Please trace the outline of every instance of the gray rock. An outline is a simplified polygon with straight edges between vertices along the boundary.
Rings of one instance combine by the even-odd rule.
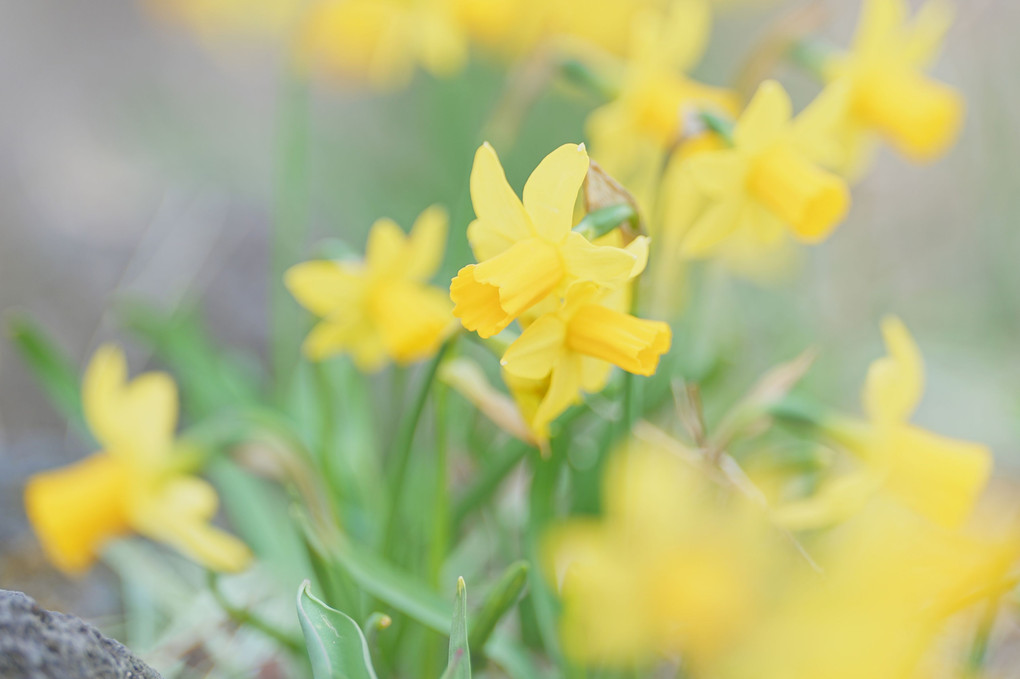
[[[160,679],[160,675],[142,662],[121,644],[100,634],[95,628],[74,616],[44,610],[37,605],[34,600],[22,593],[0,590],[0,679]]]

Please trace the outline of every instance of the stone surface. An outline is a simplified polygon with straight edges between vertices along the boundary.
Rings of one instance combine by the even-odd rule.
[[[77,617],[40,608],[33,599],[19,592],[0,590],[0,679],[160,679],[160,675],[137,658],[123,645],[104,636],[100,632]]]

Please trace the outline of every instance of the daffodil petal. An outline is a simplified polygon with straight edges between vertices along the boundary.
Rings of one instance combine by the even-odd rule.
[[[747,164],[745,159],[739,154],[731,150],[720,150],[696,154],[685,161],[687,166],[686,178],[690,179],[695,187],[705,195],[718,198],[732,195],[742,187],[747,171]]]
[[[589,157],[583,145],[565,144],[544,158],[528,179],[523,192],[523,204],[538,234],[552,242],[559,242],[571,229],[575,202],[590,166]]]
[[[741,225],[743,216],[747,208],[746,202],[738,198],[719,202],[709,205],[697,219],[683,238],[680,245],[680,251],[683,256],[691,258],[705,257],[736,230]]]
[[[353,275],[336,262],[324,260],[304,262],[292,267],[285,274],[284,281],[287,288],[301,305],[317,316],[324,317],[349,304],[354,300],[360,287],[358,276]]]
[[[908,62],[917,67],[925,67],[930,65],[937,57],[949,28],[952,24],[956,13],[952,4],[945,0],[927,0],[915,14],[907,29],[907,33],[903,46]]]
[[[916,344],[906,327],[899,318],[887,317],[882,324],[882,331],[888,354],[870,365],[863,392],[863,403],[865,411],[872,420],[880,422],[906,422],[919,404],[924,386],[924,375],[923,360]]]
[[[502,357],[501,364],[506,372],[516,377],[537,380],[547,377],[563,354],[566,331],[564,323],[557,316],[547,315],[541,317],[531,324],[510,346]]]
[[[780,135],[792,118],[792,103],[784,88],[775,80],[767,80],[761,85],[736,124],[734,131],[735,145],[740,148],[758,149],[771,143]]]
[[[865,0],[863,6],[855,35],[852,43],[854,52],[861,54],[873,54],[882,50],[889,42],[892,36],[906,22],[908,15],[908,6],[906,0]]]
[[[604,285],[618,285],[630,279],[638,264],[641,253],[613,247],[593,245],[579,233],[572,232],[567,235],[561,250],[568,276],[575,280],[595,282]]]
[[[87,368],[83,379],[82,394],[82,402],[85,418],[94,436],[103,446],[110,446],[118,439],[121,427],[119,410],[121,395],[127,380],[127,361],[121,349],[113,345],[103,345],[96,351]]]
[[[424,281],[434,275],[442,260],[446,248],[449,219],[447,211],[441,206],[434,204],[421,213],[413,225],[409,241],[409,264],[403,276],[415,280]]]
[[[569,356],[558,362],[552,373],[548,391],[544,396],[534,416],[533,425],[537,431],[548,431],[550,423],[570,407],[581,399],[581,372],[580,357],[574,356]]]
[[[535,235],[533,228],[523,205],[507,182],[503,169],[494,149],[487,142],[477,150],[470,179],[470,192],[477,219],[469,229],[468,236],[479,262],[495,255],[488,246],[498,243],[512,244]]]
[[[947,528],[957,529],[970,515],[981,493],[987,485],[992,469],[992,454],[985,446],[944,437],[912,426],[893,424],[879,427],[881,467],[888,471],[885,487],[909,507]]]
[[[365,260],[367,269],[377,276],[399,276],[404,274],[411,263],[408,250],[408,240],[402,229],[392,220],[385,217],[376,221],[371,227],[367,242]]]
[[[155,540],[168,544],[203,565],[214,570],[226,572],[237,572],[243,570],[252,561],[252,554],[244,543],[232,535],[214,527],[208,523],[218,504],[216,493],[208,483],[195,477],[181,477],[168,482],[156,493],[140,499],[132,509],[132,522],[140,533]]]
[[[451,304],[448,296],[439,290],[411,283],[395,282],[381,288],[374,297],[373,315],[382,341],[391,357],[398,362],[404,364],[425,358],[435,353],[454,321]]]

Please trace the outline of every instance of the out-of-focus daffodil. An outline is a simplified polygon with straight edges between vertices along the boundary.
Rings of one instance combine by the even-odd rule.
[[[851,50],[845,54],[835,54],[825,59],[822,70],[830,85],[849,88],[850,96],[846,99],[838,134],[842,152],[837,167],[852,177],[860,176],[867,164],[876,135],[884,139],[910,158],[919,161],[931,160],[943,154],[956,139],[964,117],[965,102],[957,91],[928,77],[923,70],[936,56],[952,19],[952,10],[945,0],[928,0],[909,23],[909,7],[906,0],[866,0],[861,19]]]
[[[734,498],[722,499],[714,486],[670,453],[647,445],[634,444],[613,459],[605,471],[603,496],[604,516],[600,519],[574,519],[552,530],[546,540],[547,571],[559,585],[564,605],[562,631],[566,652],[579,661],[622,665],[649,660],[659,655],[683,655],[689,668],[697,668],[715,657],[752,625],[767,593],[763,584],[780,553],[775,534],[754,506]]]
[[[447,76],[459,70],[466,62],[468,50],[467,37],[458,21],[454,0],[322,0],[311,5],[304,20],[299,42],[302,57],[312,67],[334,72],[384,89],[402,85],[410,79],[419,64],[435,76]]]
[[[571,230],[575,203],[591,163],[583,145],[566,144],[548,155],[539,165],[525,184],[522,203],[507,182],[495,151],[486,143],[477,151],[470,181],[471,195],[477,217],[468,228],[468,237],[479,264],[465,266],[451,282],[450,295],[455,304],[453,312],[467,328],[486,338],[496,334],[525,312],[552,295],[560,295],[574,281],[591,281],[608,286],[620,286],[640,273],[647,259],[647,239],[639,237],[626,248],[594,245],[582,235]]]
[[[757,222],[746,218],[723,240],[705,239],[695,228],[714,202],[700,190],[688,159],[700,153],[716,151],[726,148],[726,143],[718,134],[707,132],[684,141],[669,162],[662,183],[667,188],[660,196],[662,216],[658,238],[660,256],[676,260],[694,260],[711,257],[733,273],[763,284],[769,284],[787,278],[798,269],[801,250],[787,228],[776,220],[767,219]],[[658,271],[660,275],[671,266],[660,266]]]
[[[534,320],[504,354],[501,363],[519,392],[527,385],[549,384],[529,421],[540,438],[547,436],[549,423],[576,401],[582,392],[595,393],[604,387],[611,365],[616,365],[629,372],[647,376],[654,374],[660,358],[670,347],[671,333],[668,324],[640,319],[602,304],[603,293],[595,283],[583,283],[571,285],[561,307]]]
[[[305,340],[304,351],[314,361],[338,354],[349,354],[361,370],[378,371],[389,359],[405,365],[433,355],[454,324],[448,299],[442,291],[426,284],[440,265],[446,242],[448,218],[444,209],[434,205],[423,212],[414,223],[410,236],[406,236],[397,224],[389,219],[380,219],[371,227],[364,261],[312,261],[296,265],[287,272],[285,282],[294,297],[307,309],[322,319]]]
[[[838,88],[826,91],[795,119],[791,120],[792,107],[789,97],[777,82],[764,82],[733,129],[733,148],[694,154],[687,159],[689,175],[710,202],[687,234],[686,248],[693,253],[706,252],[737,230],[746,229],[776,235],[786,229],[800,240],[811,243],[822,241],[846,215],[850,202],[849,190],[841,178],[825,170],[814,161],[821,157],[831,157],[833,145],[830,133],[846,92]]]
[[[667,12],[647,10],[638,15],[633,22],[630,54],[619,80],[619,92],[614,100],[593,112],[587,122],[587,133],[601,165],[633,190],[646,195],[661,170],[664,158],[685,132],[685,120],[694,119],[700,110],[717,110],[731,115],[736,113],[737,104],[735,96],[729,92],[698,83],[684,75],[700,57],[710,29],[710,7],[702,0],[681,0],[671,4]]]
[[[945,630],[947,618],[973,603],[1001,593],[1006,587],[1006,573],[1018,552],[1016,538],[1007,534],[972,535],[945,529],[883,497],[877,497],[856,516],[812,545],[823,574],[791,579],[784,585],[777,584],[776,606],[744,639],[736,639],[710,671],[710,676],[731,679],[753,676],[765,679],[859,679],[904,679],[930,675],[919,673],[927,658],[938,652],[938,640]]]
[[[219,505],[216,492],[207,482],[184,472],[186,456],[173,436],[178,416],[177,388],[169,375],[149,372],[128,383],[126,361],[120,349],[108,345],[99,349],[87,369],[83,384],[83,403],[86,421],[103,450],[72,466],[32,476],[25,488],[26,513],[50,560],[63,571],[71,574],[83,572],[93,563],[100,549],[110,539],[133,531],[167,544],[210,568],[223,571],[240,571],[250,562],[251,554],[242,542],[209,524]]]
[[[852,425],[845,427],[845,433],[837,427],[864,461],[883,476],[885,488],[914,510],[941,524],[952,527],[961,524],[969,515],[990,477],[992,462],[991,452],[983,445],[946,438],[913,426],[907,423],[922,396],[924,375],[922,357],[908,330],[898,318],[889,317],[883,323],[882,328],[888,355],[871,365],[863,392],[863,402],[869,425],[856,431]]]
[[[859,458],[862,467],[835,478],[822,486],[814,496],[779,508],[776,514],[777,521],[793,529],[813,528],[841,522],[864,506],[872,496],[880,492],[890,495],[910,509],[947,528],[959,527],[968,519],[991,474],[992,458],[990,451],[982,445],[946,438],[911,425],[907,422],[922,397],[924,374],[920,352],[905,326],[898,318],[890,317],[883,322],[882,328],[888,355],[872,364],[863,391],[863,405],[869,420],[864,422],[847,418],[826,418],[821,423],[825,430]]]

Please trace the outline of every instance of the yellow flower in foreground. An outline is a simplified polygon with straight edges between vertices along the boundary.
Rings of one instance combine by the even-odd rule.
[[[817,99],[793,121],[790,98],[777,82],[764,82],[733,129],[733,148],[694,154],[687,161],[690,175],[710,203],[691,228],[688,247],[695,252],[707,250],[741,228],[776,232],[785,228],[802,241],[813,243],[823,240],[846,215],[850,204],[849,190],[841,178],[823,169],[815,161],[822,157],[831,157],[833,144],[830,133],[845,94],[841,89],[830,89]]]
[[[743,679],[750,676],[766,679],[911,679],[926,675],[919,671],[930,658],[938,656],[948,617],[974,603],[1006,590],[1006,574],[1017,556],[1018,540],[1011,534],[970,535],[942,528],[880,496],[850,521],[810,545],[823,572],[774,584],[775,606],[745,638],[736,639],[707,675],[724,679]]]
[[[562,306],[556,311],[542,315],[532,322],[504,353],[501,363],[506,373],[518,382],[511,384],[520,390],[524,384],[548,381],[548,387],[530,420],[539,437],[547,436],[548,424],[577,400],[582,390],[590,393],[598,391],[604,386],[610,366],[616,365],[629,372],[646,376],[654,375],[660,358],[671,346],[671,330],[665,323],[640,319],[607,306],[603,300],[604,294],[595,283],[575,283],[567,292]]]
[[[720,491],[667,451],[635,444],[612,459],[604,474],[603,519],[573,519],[549,532],[544,543],[548,577],[559,583],[563,604],[562,633],[566,652],[578,661],[622,665],[667,655],[683,654],[686,666],[696,669],[721,653],[746,630],[751,628],[768,593],[764,580],[773,571],[779,551],[775,533],[755,508],[737,498],[720,498]]]
[[[828,81],[849,89],[840,130],[842,149],[841,168],[850,175],[860,174],[870,155],[871,139],[876,133],[913,160],[926,161],[943,154],[956,139],[964,117],[964,101],[957,91],[926,76],[922,71],[936,56],[952,18],[951,7],[942,0],[930,0],[923,5],[911,23],[907,21],[909,8],[906,0],[866,0],[860,23],[850,52],[831,57],[823,67]]]
[[[409,81],[419,64],[435,76],[448,76],[458,71],[466,62],[468,50],[467,39],[457,19],[453,0],[323,0],[312,5],[304,22],[299,44],[303,57],[310,65],[383,88],[399,86]]]
[[[26,513],[52,563],[67,573],[77,573],[89,568],[105,541],[133,531],[168,544],[209,568],[225,571],[241,571],[252,557],[244,543],[208,524],[218,508],[216,492],[206,481],[182,472],[174,433],[178,415],[177,388],[170,377],[162,373],[147,373],[127,383],[127,367],[122,351],[108,345],[99,349],[84,375],[83,404],[87,423],[103,450],[72,466],[32,476],[25,488]]]
[[[572,230],[574,206],[590,165],[584,145],[567,144],[549,154],[538,166],[526,183],[522,203],[507,182],[497,155],[490,145],[484,144],[476,154],[470,182],[471,195],[477,217],[468,228],[468,237],[479,264],[463,267],[451,283],[450,295],[455,304],[454,313],[467,329],[486,337],[494,335],[537,304],[564,291],[574,281],[593,281],[605,286],[620,286],[641,273],[647,259],[647,239],[638,237],[626,248],[593,245],[582,235]]]
[[[448,222],[446,211],[434,205],[419,215],[408,237],[393,220],[380,219],[371,227],[364,261],[311,261],[294,266],[286,273],[285,283],[298,302],[322,320],[309,334],[304,343],[304,352],[315,361],[342,353],[350,354],[360,369],[368,371],[380,369],[390,359],[403,364],[423,359],[435,353],[453,326],[449,300],[443,292],[425,283],[439,268],[445,247]]]

